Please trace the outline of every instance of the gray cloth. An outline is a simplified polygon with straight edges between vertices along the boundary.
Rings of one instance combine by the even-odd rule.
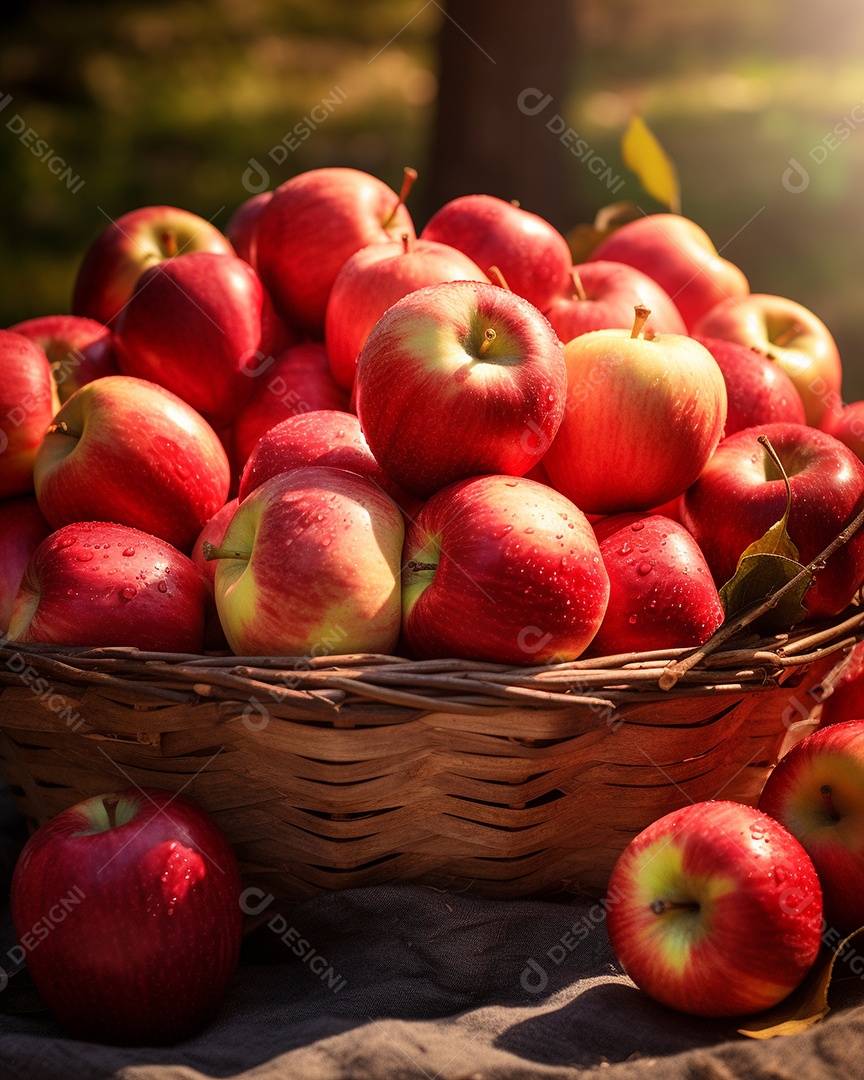
[[[864,982],[850,976],[832,988],[833,1011],[825,1021],[802,1035],[759,1042],[736,1037],[734,1022],[689,1019],[650,1001],[615,967],[600,906],[589,902],[494,901],[417,886],[395,885],[324,894],[282,913],[268,907],[247,943],[238,977],[217,1020],[199,1036],[173,1048],[122,1049],[71,1041],[44,1015],[0,1016],[0,1075],[6,1080],[103,1080],[175,1080],[205,1077],[308,1080],[424,1080],[522,1080],[529,1077],[572,1078],[598,1075],[617,1080],[859,1080],[864,1073]]]

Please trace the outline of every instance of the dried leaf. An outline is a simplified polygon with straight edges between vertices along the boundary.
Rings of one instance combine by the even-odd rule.
[[[795,1034],[817,1024],[829,1011],[828,994],[836,961],[851,940],[864,931],[863,926],[843,940],[832,954],[818,958],[802,984],[790,995],[776,1006],[748,1020],[747,1026],[738,1029],[738,1033],[754,1039],[764,1039]]]
[[[647,193],[675,213],[680,213],[680,187],[676,167],[658,140],[640,115],[634,113],[621,141],[621,151],[625,165],[634,172]]]
[[[566,237],[574,264],[584,263],[604,239],[622,225],[642,215],[639,209],[632,202],[622,201],[607,205],[598,211],[592,224],[581,224],[576,226],[567,233]]]

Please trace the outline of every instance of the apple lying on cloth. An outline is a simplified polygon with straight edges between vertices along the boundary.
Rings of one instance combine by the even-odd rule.
[[[51,534],[35,549],[12,607],[8,635],[12,641],[91,646],[132,646],[140,649],[173,652],[200,652],[203,646],[208,586],[206,578],[187,556],[159,538],[130,527],[108,522],[83,522],[67,525]]]
[[[561,494],[540,483],[523,478],[495,475],[468,479],[445,488],[426,502],[408,529],[404,547],[402,581],[404,641],[418,658],[459,657],[524,665],[574,659],[583,652],[600,626],[609,596],[609,582],[592,529],[582,512]]]
[[[83,386],[59,410],[39,449],[34,468],[36,491],[41,511],[54,528],[80,520],[113,520],[161,537],[186,553],[204,525],[226,501],[230,482],[228,458],[216,433],[192,407],[159,385],[126,376],[108,376]]]
[[[10,899],[14,924],[31,978],[52,1012],[74,1038],[125,1045],[172,1044],[197,1033],[217,1013],[236,971],[242,936],[239,868],[231,846],[208,814],[184,796],[151,787],[91,797],[57,814],[29,839],[15,868]]]
[[[864,718],[823,727],[807,736],[788,751],[768,777],[758,807],[784,825],[800,842],[812,860],[822,886],[825,920],[839,939],[864,926]]]
[[[239,655],[315,656],[357,652],[389,653],[395,649],[400,627],[399,577],[404,530],[402,516],[394,502],[367,478],[347,471],[323,466],[298,469],[273,476],[242,501],[219,546],[205,548],[205,558],[219,560],[215,581],[216,604],[225,635],[233,651]]]
[[[720,441],[726,420],[727,398],[723,375],[708,350],[688,336],[642,332],[650,310],[638,307],[632,330],[611,329],[594,331],[576,337],[563,348],[567,372],[567,395],[564,419],[542,462],[554,486],[585,512],[605,514],[652,509],[678,496],[698,477]]]
[[[426,498],[448,484],[470,476],[499,473],[521,476],[541,459],[561,423],[566,389],[566,374],[561,344],[545,317],[527,301],[496,285],[460,280],[416,290],[393,305],[376,324],[359,355],[355,387],[357,413],[371,451],[391,480],[407,491]]]
[[[817,957],[821,940],[822,897],[819,882],[811,860],[800,844],[783,826],[764,813],[733,801],[711,801],[692,804],[659,818],[630,842],[613,869],[606,894],[607,926],[612,947],[623,968],[639,988],[657,1000],[680,1011],[708,1017],[730,1017],[764,1010],[780,1002],[801,983]]]

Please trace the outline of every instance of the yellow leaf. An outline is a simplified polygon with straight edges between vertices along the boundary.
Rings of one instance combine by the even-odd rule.
[[[634,114],[621,140],[621,151],[625,165],[635,173],[646,192],[675,213],[680,213],[680,190],[677,172],[674,164],[641,116]]]

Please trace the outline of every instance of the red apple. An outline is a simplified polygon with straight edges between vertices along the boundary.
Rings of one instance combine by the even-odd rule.
[[[819,719],[820,726],[826,726],[851,720],[864,719],[864,642],[860,642],[851,649],[836,677],[832,679],[832,692],[822,701]]]
[[[614,329],[589,332],[573,339],[563,348],[567,367],[567,398],[564,419],[542,462],[555,486],[585,512],[605,514],[648,509],[662,504],[680,494],[697,478],[719,442],[726,419],[727,400],[723,375],[708,350],[684,335],[639,335],[647,309],[640,309],[633,331]]]
[[[60,403],[64,402],[81,386],[103,376],[119,373],[113,349],[113,338],[110,330],[94,320],[70,315],[51,315],[30,319],[14,325],[9,329],[26,337],[40,347],[47,355],[58,391]]]
[[[26,568],[36,548],[51,533],[51,528],[45,520],[34,497],[25,496],[0,501],[0,634],[6,634],[14,601]]]
[[[215,576],[217,565],[216,561],[208,561],[204,555],[204,543],[217,547],[221,545],[226,531],[239,505],[239,499],[233,498],[224,504],[207,522],[193,545],[191,556],[192,560],[204,574],[212,585],[215,581]]]
[[[431,218],[421,233],[421,238],[449,245],[464,252],[488,275],[492,266],[497,266],[509,288],[541,310],[548,308],[554,298],[568,288],[572,260],[566,239],[544,219],[509,202],[489,195],[476,194],[461,196],[445,204]]]
[[[155,267],[143,274],[114,331],[119,365],[123,374],[155,382],[174,392],[216,426],[230,424],[254,391],[252,376],[260,359],[262,288],[253,270],[243,260],[232,256],[202,252],[179,256]]]
[[[338,272],[349,257],[365,245],[391,241],[406,233],[413,238],[415,230],[401,197],[380,180],[364,172],[343,168],[319,168],[296,175],[277,188],[261,213],[257,231],[257,261],[262,280],[273,298],[277,311],[289,322],[318,337],[323,334],[328,297]]]
[[[562,342],[568,342],[577,336],[594,330],[616,328],[631,329],[633,322],[633,313],[636,305],[651,309],[650,325],[656,333],[686,334],[685,325],[673,302],[657,282],[640,271],[623,263],[599,261],[584,263],[571,268],[571,276],[566,289],[554,298],[550,306],[544,312]]]
[[[257,270],[257,235],[260,219],[264,209],[272,198],[273,192],[265,191],[254,195],[244,201],[234,212],[227,224],[225,232],[237,256],[243,259]]]
[[[59,407],[57,391],[45,353],[31,341],[19,334],[0,329],[0,499],[25,494],[33,491],[33,468],[36,455],[46,430]]]
[[[745,297],[724,299],[708,312],[691,328],[693,333],[701,337],[720,338],[755,348],[776,362],[792,380],[802,399],[808,424],[818,427],[831,406],[840,400],[842,368],[837,346],[828,328],[814,313],[795,301],[782,297],[764,294],[755,294]]]
[[[30,838],[20,857],[13,876],[11,901],[14,926],[32,979],[51,1011],[75,1039],[128,1045],[172,1044],[197,1033],[216,1013],[236,972],[242,936],[239,871],[235,854],[211,817],[183,795],[153,788],[130,789],[91,797],[56,815]]]
[[[429,240],[414,240],[406,235],[400,241],[386,244],[373,244],[359,250],[344,264],[336,278],[328,302],[325,327],[327,351],[334,379],[349,392],[354,385],[357,357],[374,325],[389,307],[409,293],[426,286],[454,280],[488,281],[487,277],[473,261],[456,248]]]
[[[684,494],[680,518],[702,549],[717,584],[731,580],[742,552],[782,518],[786,508],[786,487],[776,467],[757,440],[760,435],[768,436],[789,478],[792,502],[787,532],[798,549],[801,563],[811,562],[853,518],[864,502],[864,466],[847,447],[823,432],[804,425],[778,423],[746,429],[724,439],[694,485]],[[864,531],[859,531],[847,544],[839,549],[816,575],[814,583],[804,597],[804,605],[812,618],[836,615],[850,603],[864,577]]]
[[[806,423],[803,401],[793,382],[779,364],[753,348],[734,342],[720,339],[695,337],[711,353],[721,370],[726,385],[728,406],[724,435],[729,435],[749,427],[776,422]]]
[[[232,440],[233,452],[231,456],[236,466],[242,469],[260,438],[279,423],[293,415],[322,410],[347,411],[349,406],[348,394],[333,380],[326,350],[322,343],[306,342],[287,349],[268,365],[262,364],[255,375],[255,389],[252,399],[241,411],[234,422]]]
[[[524,474],[542,457],[558,429],[564,405],[566,377],[561,345],[548,322],[530,303],[504,289],[485,283],[458,281],[420,289],[394,304],[377,323],[359,355],[355,388],[357,413],[372,453],[394,483],[423,498],[460,478],[489,473]]]
[[[600,626],[609,596],[609,582],[593,532],[583,514],[563,496],[544,485],[523,478],[495,475],[471,478],[442,489],[423,506],[408,529],[403,556],[403,638],[418,658],[457,657],[515,664],[539,664],[573,659],[582,653]]]
[[[53,528],[81,520],[112,520],[153,533],[186,552],[204,525],[226,500],[230,481],[228,459],[215,431],[190,406],[161,386],[125,376],[108,376],[80,388],[59,411],[37,454],[34,472],[37,498],[43,514]]]
[[[610,596],[604,619],[591,645],[591,654],[600,655],[702,645],[723,622],[724,612],[718,593],[703,555],[692,536],[676,521],[654,514],[630,513],[605,517],[593,527],[610,581]]]
[[[149,206],[126,213],[103,229],[86,253],[77,274],[72,305],[73,314],[88,317],[107,325],[113,323],[131,296],[141,274],[153,266],[179,254],[203,251],[233,255],[233,248],[225,236],[209,222],[188,211],[168,206]]]
[[[857,401],[846,405],[834,406],[825,414],[820,425],[822,430],[836,438],[853,451],[860,460],[864,461],[864,401]]]
[[[257,487],[273,476],[299,468],[321,466],[342,469],[364,476],[400,505],[408,499],[383,471],[369,449],[357,418],[354,414],[336,411],[317,411],[291,416],[264,434],[253,450],[244,468],[239,487],[239,498],[242,503]]]
[[[759,801],[759,808],[783,824],[800,842],[812,860],[822,887],[825,918],[838,943],[841,939],[864,925],[864,718],[821,728],[807,736],[788,751],[769,776]]]
[[[591,254],[590,259],[625,263],[640,270],[659,283],[675,304],[688,330],[693,331],[698,320],[708,311],[722,301],[735,302],[749,294],[749,285],[743,272],[735,265],[719,255],[707,234],[694,222],[678,214],[659,213],[641,217],[627,223],[614,231]],[[705,336],[725,336],[700,329]]]
[[[196,653],[202,651],[208,583],[200,570],[186,556],[163,540],[128,526],[105,522],[79,522],[54,531],[34,552],[14,603],[8,631],[11,641],[93,646],[130,646],[145,650]]]
[[[358,652],[387,653],[394,649],[400,628],[399,576],[404,527],[397,505],[367,478],[341,469],[314,466],[272,476],[241,503],[225,534],[222,545],[205,551],[206,557],[219,560],[215,582],[216,601],[224,632],[233,651],[239,655],[314,656]]]
[[[822,904],[819,882],[811,860],[797,840],[784,827],[761,811],[728,800],[693,803],[660,818],[632,839],[617,862],[610,877],[606,899],[608,936],[619,962],[637,986],[656,1000],[683,1012],[710,1017],[729,1017],[761,1011],[779,1003],[800,984],[814,963],[820,948]]]

